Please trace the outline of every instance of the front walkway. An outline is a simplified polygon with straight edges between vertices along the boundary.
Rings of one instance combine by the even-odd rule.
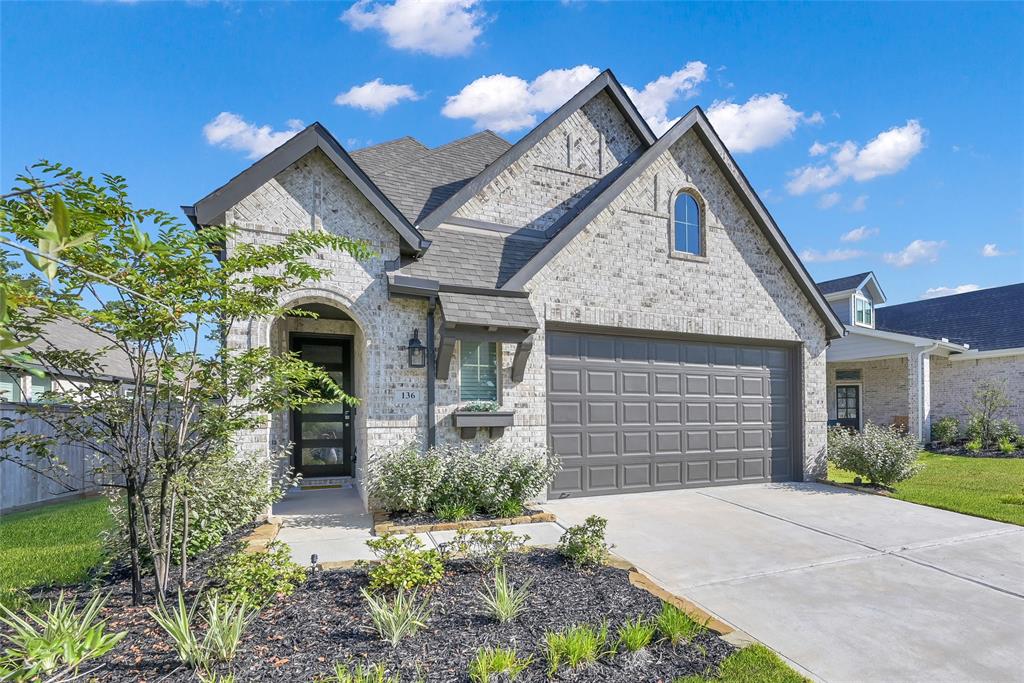
[[[337,489],[290,490],[284,499],[273,506],[272,517],[282,524],[277,538],[290,546],[293,561],[307,567],[315,553],[320,563],[342,562],[374,558],[365,544],[371,537],[372,516],[363,510],[362,500],[354,487]],[[501,527],[529,537],[528,545],[555,545],[565,529],[554,523],[535,523]],[[427,547],[436,547],[452,539],[456,532],[447,531],[417,534]]]
[[[1024,528],[818,484],[768,484],[561,500],[546,504],[563,525],[577,524],[593,513],[609,518],[608,537],[617,552],[669,590],[693,600],[709,612],[773,648],[814,678],[830,681],[1016,682],[1024,669]]]

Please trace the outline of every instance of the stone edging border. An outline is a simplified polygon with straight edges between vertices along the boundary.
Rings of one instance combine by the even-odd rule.
[[[248,535],[241,540],[246,544],[242,552],[249,553],[261,553],[266,552],[268,544],[275,540],[281,527],[279,522],[266,521],[258,526]]]
[[[405,534],[450,531],[488,527],[503,526],[547,522],[555,522],[555,514],[540,511],[525,515],[512,517],[477,520],[467,520],[459,522],[442,522],[430,524],[412,525],[399,525],[391,523],[389,513],[379,511],[373,513],[373,521],[372,534],[378,536],[389,533]]]

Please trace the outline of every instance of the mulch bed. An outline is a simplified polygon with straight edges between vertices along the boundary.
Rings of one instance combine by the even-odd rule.
[[[434,515],[427,513],[413,513],[403,512],[389,515],[388,521],[395,526],[419,526],[449,523],[453,520],[443,520]],[[458,521],[488,521],[507,518],[503,516],[491,513],[476,512]],[[543,512],[541,509],[526,507],[516,517],[523,517]]]
[[[972,452],[965,449],[962,445],[946,447],[940,447],[930,444],[927,450],[933,453],[947,455],[953,455],[965,457],[1006,458],[1012,459],[1017,458],[1024,458],[1024,450],[1019,450],[1009,453],[998,450],[984,450],[976,452]]]
[[[234,672],[237,681],[306,681],[332,673],[335,662],[381,663],[404,681],[468,681],[467,667],[478,646],[513,647],[521,657],[534,656],[533,664],[516,680],[527,683],[548,681],[543,641],[545,631],[559,630],[575,624],[610,622],[610,639],[621,622],[639,615],[652,616],[661,611],[660,599],[630,584],[627,571],[606,566],[585,574],[570,570],[556,553],[542,548],[508,559],[507,574],[516,583],[532,578],[533,588],[527,613],[511,624],[496,624],[484,614],[476,595],[490,576],[479,574],[463,562],[448,562],[443,580],[428,593],[433,611],[426,629],[394,648],[378,639],[365,612],[360,590],[368,584],[365,569],[318,571],[291,596],[279,597],[264,609],[245,634],[236,659],[220,673]],[[128,630],[130,634],[102,660],[105,666],[96,675],[102,681],[196,681],[195,674],[179,665],[172,643],[141,607],[131,607],[127,581],[120,580],[105,588],[114,592],[106,610],[110,631]],[[554,681],[627,683],[671,681],[678,676],[713,672],[735,648],[710,631],[674,649],[666,644],[656,644],[638,656],[621,655],[577,670],[562,669]],[[241,531],[205,557],[197,559],[190,601],[214,560],[237,546]]]

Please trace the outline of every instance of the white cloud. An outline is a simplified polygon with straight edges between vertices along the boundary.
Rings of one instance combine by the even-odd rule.
[[[681,97],[690,98],[696,95],[698,86],[707,79],[707,65],[699,61],[690,61],[682,68],[668,75],[664,75],[646,84],[642,91],[628,86],[623,87],[656,135],[660,136],[677,121],[678,117],[670,120],[667,113],[669,104]]]
[[[1015,251],[1006,251],[999,249],[995,243],[986,243],[981,250],[981,254],[985,257],[998,257],[1012,255],[1016,253]]]
[[[883,255],[883,259],[888,263],[897,267],[906,267],[921,262],[936,262],[939,257],[939,250],[945,246],[945,241],[932,241],[919,239],[911,242],[903,249],[898,252],[891,252]]]
[[[798,195],[814,190],[821,190],[836,186],[850,179],[860,183],[879,176],[893,174],[903,170],[924,147],[924,138],[926,131],[917,120],[909,120],[904,126],[892,128],[879,134],[862,147],[851,141],[844,142],[836,147],[831,156],[831,163],[817,166],[811,165],[792,171],[792,179],[786,187],[791,194]]]
[[[773,146],[791,134],[801,122],[820,122],[822,117],[818,113],[808,117],[785,103],[785,95],[777,93],[755,95],[742,105],[729,101],[715,101],[707,112],[710,120],[730,151],[736,153],[749,152],[759,149]]]
[[[479,9],[477,0],[396,0],[392,3],[360,0],[342,14],[341,19],[355,30],[378,29],[386,34],[388,45],[394,48],[420,52],[442,57],[468,54],[483,31],[483,25],[487,17],[484,11]]]
[[[826,252],[822,252],[811,249],[805,249],[800,254],[800,258],[806,262],[837,262],[850,260],[864,256],[865,252],[859,250],[849,249],[833,249]]]
[[[448,98],[442,110],[443,115],[450,118],[471,118],[477,128],[489,128],[502,132],[516,130],[536,124],[536,114],[553,110],[565,102],[601,72],[590,65],[581,65],[570,69],[548,70],[530,82],[516,76],[497,74],[479,78],[467,85],[457,94]]]
[[[920,297],[924,299],[946,296],[979,290],[981,288],[976,284],[964,284],[951,287],[942,286],[927,289]]]
[[[878,234],[880,229],[876,228],[870,228],[866,226],[861,226],[844,233],[840,238],[840,240],[846,242],[858,242]]]
[[[302,121],[295,119],[288,120],[286,130],[276,131],[269,125],[259,126],[245,120],[237,114],[230,112],[222,112],[203,126],[203,134],[209,144],[247,153],[249,158],[260,158],[276,148],[292,137],[304,127]]]
[[[828,209],[836,205],[841,199],[841,194],[834,192],[821,195],[817,204],[818,208],[823,209]]]
[[[334,103],[338,105],[349,106],[380,113],[404,100],[419,100],[420,96],[411,85],[383,83],[382,78],[377,78],[362,85],[354,86],[347,91],[336,96]]]
[[[808,154],[813,157],[824,155],[837,144],[834,143],[823,144],[819,142],[815,141],[809,149]]]
[[[854,212],[860,212],[865,210],[867,205],[868,195],[862,194],[855,198],[850,204],[849,211]]]

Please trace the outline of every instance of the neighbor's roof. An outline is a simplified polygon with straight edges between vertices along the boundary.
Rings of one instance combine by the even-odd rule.
[[[56,349],[62,351],[70,351],[105,352],[99,357],[98,370],[103,378],[133,379],[134,371],[128,357],[121,349],[115,348],[109,340],[79,325],[64,319],[57,319],[43,324],[39,339],[29,345],[29,350],[40,352]]]
[[[945,338],[960,344],[969,344],[971,349],[982,351],[1024,347],[1024,283],[1009,285],[903,304],[880,307],[876,309],[876,329],[915,335],[934,339]]]
[[[817,283],[819,290],[826,295],[839,292],[844,292],[858,288],[866,280],[868,276],[872,274],[871,271],[860,273]]]

